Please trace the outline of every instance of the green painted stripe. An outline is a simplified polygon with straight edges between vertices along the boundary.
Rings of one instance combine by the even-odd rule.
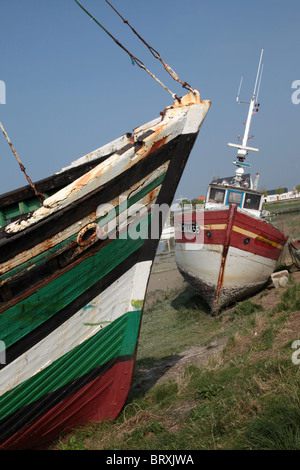
[[[2,227],[6,225],[6,220],[3,210],[0,210],[0,226]]]
[[[9,271],[1,276],[1,281],[8,280],[12,277],[16,275],[20,272],[39,266],[49,259],[55,256],[64,250],[66,245],[67,245],[71,242],[76,240],[78,234],[75,234],[62,242],[48,249],[47,251],[32,258],[28,261],[24,263]],[[143,188],[140,192],[136,194],[119,206],[116,206],[115,213],[112,211],[105,216],[102,217],[95,220],[95,223],[102,225],[101,220],[103,221],[103,224],[108,222],[124,210],[128,208],[134,204],[145,196],[162,183],[166,173],[164,173]],[[1,224],[1,217],[0,219],[0,226]],[[127,206],[125,207],[126,202],[127,202]]]
[[[121,356],[134,354],[138,336],[139,327],[141,319],[141,311],[132,311],[127,313],[69,352],[41,371],[6,393],[0,399],[0,420],[21,408],[60,388],[77,379],[99,366],[103,365],[112,359],[117,358]]]
[[[0,339],[5,342],[6,349],[64,308],[107,274],[114,269],[131,254],[143,245],[144,240],[147,236],[148,225],[151,215],[150,213],[148,217],[144,217],[139,223],[132,226],[127,233],[122,234],[122,238],[117,238],[111,241],[94,255],[84,260],[79,264],[41,288],[36,292],[24,300],[5,311],[0,316]],[[140,231],[140,237],[134,239],[135,234]]]

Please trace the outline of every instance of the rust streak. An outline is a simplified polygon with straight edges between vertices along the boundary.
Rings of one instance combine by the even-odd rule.
[[[165,145],[165,144],[167,140],[167,136],[166,136],[161,139],[153,143],[152,147],[151,148],[151,152],[154,152],[160,148],[164,145]]]

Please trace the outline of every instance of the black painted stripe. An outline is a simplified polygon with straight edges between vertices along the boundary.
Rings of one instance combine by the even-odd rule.
[[[172,158],[180,140],[186,142],[187,136],[180,136],[173,140],[121,174],[108,182],[104,185],[63,209],[49,216],[36,224],[21,231],[21,232],[9,234],[5,232],[0,240],[0,263],[4,262],[24,251],[29,249],[51,237],[95,211],[100,204],[108,203],[113,199],[119,196],[167,161]]]
[[[152,219],[157,220],[156,214],[159,210],[159,206],[166,203],[170,208],[183,172],[197,137],[198,133],[195,134],[190,134],[182,135],[174,151],[162,186],[156,201],[156,204],[153,211]],[[144,254],[146,259],[152,256],[154,258],[157,248],[157,244],[155,244],[155,239],[150,238],[150,231],[149,234],[149,243],[147,246],[147,250],[142,251],[140,260],[143,260]],[[162,231],[164,222],[161,223],[160,230],[160,234]],[[151,226],[149,226],[149,231],[151,230]]]
[[[66,169],[40,180],[35,182],[36,190],[42,193],[46,193],[50,191],[58,191],[74,181],[110,157],[115,153],[121,155],[135,145],[129,141],[125,145],[115,152],[112,152],[90,160],[90,161],[73,166],[67,167]],[[16,203],[24,201],[35,196],[34,192],[30,185],[27,185],[20,188],[8,192],[4,194],[0,195],[0,209]],[[139,141],[141,141],[152,134],[154,131],[150,129],[139,136]],[[128,132],[127,136],[128,138],[132,135]],[[95,153],[102,148],[94,150]]]
[[[96,158],[95,160],[70,168],[46,178],[38,181],[34,184],[38,192],[45,193],[52,191],[57,191],[71,183],[81,176],[95,167],[104,161],[112,155],[111,153],[104,156]],[[0,196],[0,209],[25,200],[36,196],[35,195],[33,189],[28,185],[15,190],[11,191]]]

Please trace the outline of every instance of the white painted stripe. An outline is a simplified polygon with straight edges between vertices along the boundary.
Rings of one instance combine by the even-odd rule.
[[[137,264],[130,269],[92,301],[80,310],[53,332],[0,371],[0,395],[17,386],[49,365],[95,334],[100,330],[129,311],[140,310],[140,305],[143,303],[145,295],[152,262],[146,261]]]
[[[131,141],[125,133],[124,135],[88,154],[75,160],[68,166],[63,168],[59,173],[61,173],[68,169],[76,167],[99,158],[112,153],[115,153],[120,150],[126,145],[131,143]],[[161,121],[161,117],[159,117],[134,130],[134,133],[137,139],[146,131],[154,126],[158,125]]]
[[[276,264],[274,260],[233,247],[229,247],[226,261],[222,286],[225,288],[230,288],[267,281],[274,269]],[[221,263],[223,246],[219,245],[201,245],[200,250],[193,250],[185,249],[185,244],[176,243],[175,248],[175,257],[177,265],[190,275],[209,285],[217,285]]]
[[[268,280],[268,279],[274,270],[276,265],[276,261],[262,256],[233,247],[230,247],[228,253],[225,268],[223,284],[224,289],[243,285],[250,285]]]
[[[209,245],[209,250],[207,245],[201,245],[201,249],[197,250],[184,249],[186,244],[182,244],[176,243],[175,248],[175,257],[177,265],[190,275],[197,278],[202,279],[209,284],[212,285],[217,283],[222,257],[222,247],[219,245]],[[191,246],[194,244],[189,244],[187,245]]]
[[[188,242],[181,243],[177,242],[176,242],[175,246],[178,251],[179,247],[181,251],[198,251],[203,249],[204,244],[202,243],[194,243],[193,244],[192,239]],[[220,245],[215,245],[216,247]],[[192,238],[192,233],[191,236]],[[214,245],[209,245],[212,246]]]

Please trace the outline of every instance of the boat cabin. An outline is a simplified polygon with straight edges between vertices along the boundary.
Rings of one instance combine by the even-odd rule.
[[[209,185],[207,195],[205,207],[207,209],[216,209],[222,206],[228,207],[232,204],[236,204],[240,208],[254,215],[259,217],[261,213],[264,200],[264,194],[261,192],[242,187],[236,186],[226,186],[213,183]]]

